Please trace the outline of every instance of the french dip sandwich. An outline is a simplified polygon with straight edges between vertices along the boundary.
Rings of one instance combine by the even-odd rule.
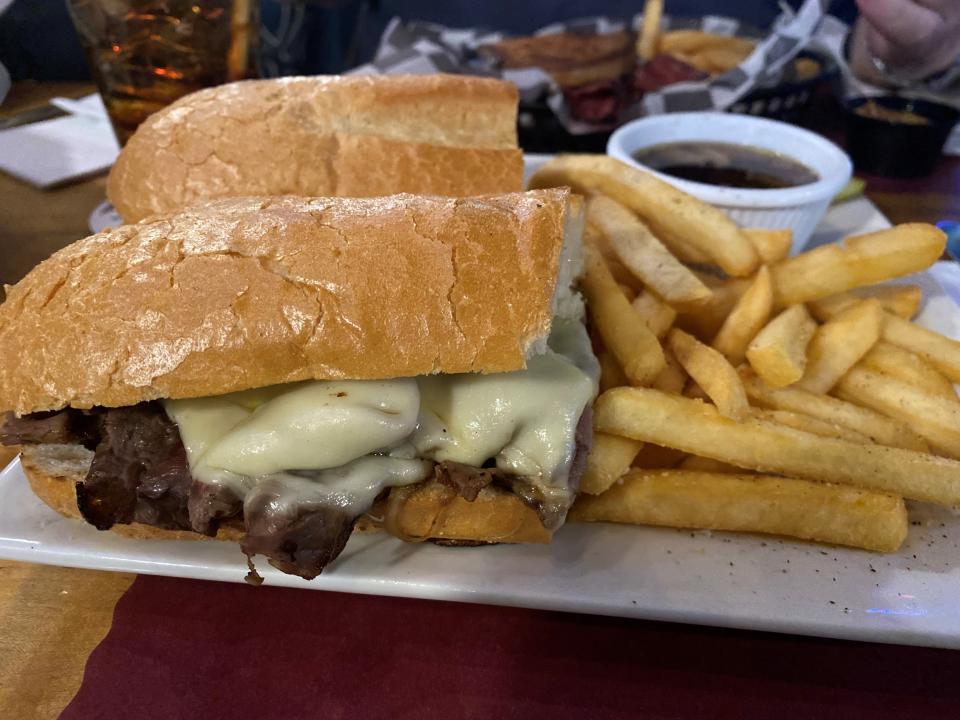
[[[574,500],[590,442],[590,411],[598,376],[575,284],[580,268],[581,203],[564,188],[463,199],[399,195],[375,199],[239,198],[221,200],[94,235],[57,252],[9,290],[0,311],[0,409],[7,411],[0,440],[22,446],[22,465],[37,496],[64,515],[141,538],[217,538],[238,541],[248,558],[261,554],[282,571],[312,579],[341,552],[353,529],[377,526],[405,540],[458,543],[549,542]]]
[[[146,119],[127,143],[108,177],[107,196],[128,224],[154,214],[175,211],[203,201],[224,197],[286,195],[371,197],[403,193],[461,197],[523,190],[523,157],[517,146],[517,88],[511,83],[469,76],[434,75],[426,76],[327,76],[243,81],[194,92]]]

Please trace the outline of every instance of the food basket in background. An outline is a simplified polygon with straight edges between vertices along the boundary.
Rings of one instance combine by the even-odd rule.
[[[520,90],[519,142],[529,152],[565,150],[602,151],[610,132],[624,122],[645,115],[684,111],[729,110],[786,119],[797,116],[816,88],[835,72],[835,64],[824,56],[806,49],[825,15],[825,0],[806,0],[797,11],[782,12],[766,34],[730,18],[714,16],[695,18],[662,17],[656,26],[662,46],[654,46],[652,58],[638,62],[639,38],[644,35],[644,14],[621,20],[604,17],[587,18],[546,26],[529,37],[513,38],[498,32],[449,28],[429,23],[393,19],[386,28],[373,61],[351,71],[363,74],[382,74],[452,72],[495,76],[514,82]],[[707,40],[724,46],[691,48],[689,43]]]
[[[771,118],[788,122],[796,122],[807,107],[818,88],[835,80],[839,74],[839,70],[834,59],[824,53],[805,50],[798,55],[798,60],[808,59],[814,63],[815,71],[804,74],[798,74],[795,66],[790,67],[781,80],[767,87],[758,87],[727,109],[731,112]]]

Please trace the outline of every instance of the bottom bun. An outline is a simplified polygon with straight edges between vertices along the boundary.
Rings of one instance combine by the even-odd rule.
[[[528,507],[514,493],[492,486],[485,487],[472,502],[465,500],[453,489],[434,480],[413,486],[393,489],[387,498],[357,520],[354,531],[369,532],[383,529],[401,539],[411,542],[438,540],[466,543],[550,543],[552,533],[544,528],[536,512]],[[77,505],[75,484],[84,479],[94,454],[79,445],[46,445],[23,446],[21,453],[21,465],[35,495],[62,516],[83,521]],[[234,518],[222,524],[215,538],[187,530],[168,530],[138,523],[113,525],[111,531],[126,537],[144,539],[241,541],[245,532],[242,519]]]
[[[416,485],[392,489],[385,503],[383,524],[387,532],[407,541],[442,540],[493,543],[550,543],[553,534],[544,527],[537,513],[525,504],[514,493],[491,485],[482,489],[474,500],[468,502],[452,488],[435,480]]]

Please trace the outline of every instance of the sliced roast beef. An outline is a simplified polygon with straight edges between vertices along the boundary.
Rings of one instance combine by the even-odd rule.
[[[456,490],[459,495],[469,502],[474,501],[482,490],[496,479],[505,477],[504,473],[495,468],[479,468],[454,462],[445,461],[438,464],[435,468],[435,478],[440,482]]]
[[[0,427],[0,444],[9,445],[52,443],[67,444],[81,444],[92,450],[98,441],[101,416],[100,411],[83,411],[71,409],[58,411],[43,412],[17,417],[12,412],[6,414]]]
[[[258,554],[266,556],[271,564],[284,572],[297,575],[309,580],[315,577],[341,553],[351,534],[357,516],[332,503],[319,503],[290,500],[299,492],[279,478],[267,478],[259,483],[248,495],[244,503],[246,534],[241,544],[243,552],[250,558]]]
[[[212,536],[216,535],[222,520],[235,516],[242,511],[243,503],[243,498],[238,496],[230,487],[194,480],[191,485],[187,507],[192,529],[197,532]]]
[[[602,124],[615,121],[618,115],[624,108],[629,99],[625,93],[625,86],[621,79],[613,78],[577,86],[563,88],[563,95],[572,116],[587,122]]]
[[[105,530],[117,523],[140,522],[167,529],[190,529],[187,502],[192,482],[184,448],[176,425],[168,417],[159,403],[151,402],[106,411],[100,424],[100,436],[90,470],[82,482],[77,483],[78,506],[84,518],[99,529]]]
[[[564,493],[559,497],[551,497],[545,494],[541,488],[520,477],[515,477],[508,487],[523,503],[536,512],[541,522],[546,529],[552,531],[558,529],[563,523],[574,497],[574,493]]]

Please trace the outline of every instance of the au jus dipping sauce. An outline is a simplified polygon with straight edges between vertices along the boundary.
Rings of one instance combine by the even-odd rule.
[[[731,143],[690,141],[654,145],[637,151],[632,155],[636,161],[659,172],[686,180],[716,186],[755,189],[778,189],[795,187],[816,182],[820,179],[817,173],[795,159],[764,149]]]

